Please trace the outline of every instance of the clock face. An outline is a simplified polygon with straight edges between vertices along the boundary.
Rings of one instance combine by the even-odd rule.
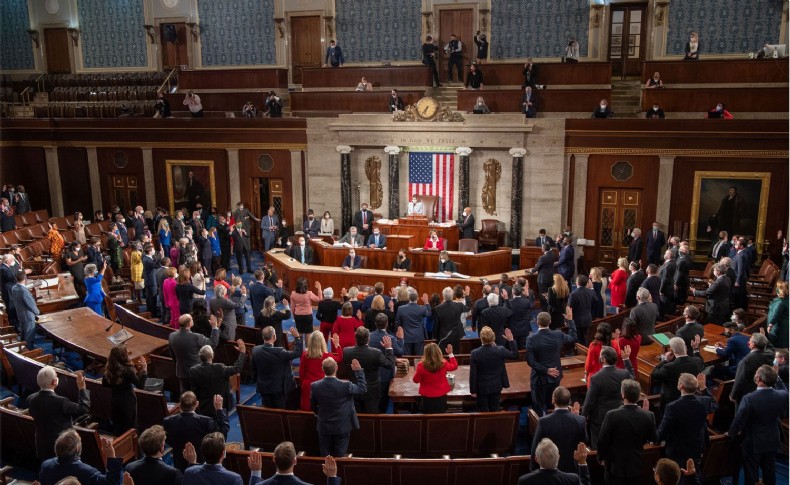
[[[429,97],[423,97],[416,103],[415,107],[417,111],[418,116],[423,119],[430,119],[434,117],[438,111],[439,106],[437,101],[433,98]]]
[[[60,4],[58,0],[47,0],[45,3],[45,9],[50,15],[54,15],[57,14],[60,9]]]

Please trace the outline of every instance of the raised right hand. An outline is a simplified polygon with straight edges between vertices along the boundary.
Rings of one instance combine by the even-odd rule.
[[[355,372],[361,370],[362,368],[358,360],[357,359],[353,359],[351,363],[351,370]]]
[[[85,390],[86,388],[86,383],[84,374],[82,371],[78,371],[75,373],[76,377],[76,383],[78,390]]]

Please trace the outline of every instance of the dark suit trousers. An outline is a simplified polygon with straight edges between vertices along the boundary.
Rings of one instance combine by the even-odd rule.
[[[758,482],[758,470],[762,469],[762,483],[765,485],[776,485],[776,452],[762,453],[758,454],[742,449],[742,455],[745,480],[745,484],[752,484]]]
[[[493,394],[478,394],[476,400],[476,408],[478,412],[495,412],[499,411],[500,407],[500,403],[501,393],[497,393]]]
[[[378,412],[382,414],[386,413],[388,409],[390,399],[388,394],[391,381],[382,381],[378,406]]]
[[[425,342],[411,343],[406,342],[405,344],[405,355],[422,355],[423,351],[424,343]]]
[[[549,382],[537,384],[533,382],[531,388],[532,407],[539,416],[545,415],[548,408],[550,407],[554,390],[559,386],[559,383],[553,383]]]
[[[341,457],[346,456],[350,438],[350,433],[331,435],[326,435],[319,433],[319,447],[321,456],[325,456],[330,455],[334,457]]]
[[[453,67],[456,67],[458,74],[458,79],[460,83],[464,81],[463,74],[464,76],[463,65],[463,58],[461,54],[450,54],[448,61],[448,81],[452,83],[453,77]]]
[[[632,485],[641,482],[641,477],[621,477],[612,475],[607,467],[605,471],[605,483],[608,485]]]
[[[427,397],[421,396],[419,402],[419,409],[422,414],[441,414],[447,412],[447,396],[433,397]]]
[[[381,391],[381,384],[374,384],[372,385],[368,385],[368,390],[364,395],[356,399],[355,400],[355,406],[357,413],[374,414],[379,413],[379,402]]]
[[[441,84],[440,82],[436,64],[434,59],[431,57],[423,59],[423,64],[431,68],[433,80],[433,85],[437,86]]]
[[[274,393],[270,394],[268,393],[266,394],[261,394],[262,400],[262,405],[265,407],[279,409],[285,409],[287,400],[287,394]]]
[[[237,264],[239,268],[239,272],[242,273],[245,271],[244,261],[246,260],[246,270],[251,272],[252,270],[251,259],[250,252],[244,248],[240,248],[234,247],[234,254],[236,258]]]
[[[145,288],[146,308],[151,314],[152,318],[159,318],[159,312],[157,302],[157,297],[155,293],[156,287],[153,285],[147,286]]]
[[[183,394],[183,393],[191,390],[191,383],[190,379],[187,377],[185,378],[179,378],[180,388],[180,393]]]

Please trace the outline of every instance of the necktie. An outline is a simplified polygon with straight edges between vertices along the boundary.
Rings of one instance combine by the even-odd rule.
[[[377,235],[375,238],[375,245],[379,246],[378,245],[379,243],[379,239]]]
[[[715,259],[717,256],[719,251],[722,244],[722,241],[719,241],[715,246],[713,251],[712,254],[714,257]]]
[[[270,228],[271,231],[271,227],[273,226],[273,220],[270,216],[269,218],[269,222]]]
[[[363,214],[363,224],[366,224],[366,214],[363,210],[362,216]]]
[[[653,234],[654,241],[655,240],[657,239],[657,231],[654,231]]]
[[[304,257],[305,248],[300,248],[301,258],[301,263],[304,264],[305,264],[305,255]]]

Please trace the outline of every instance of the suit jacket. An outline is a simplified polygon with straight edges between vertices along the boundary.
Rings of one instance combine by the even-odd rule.
[[[660,299],[662,279],[661,280],[660,274],[652,277],[648,276],[646,278],[640,287],[647,289],[650,293],[651,297],[653,303],[660,307]]]
[[[540,248],[543,249],[544,244],[549,244],[550,248],[552,248],[556,246],[555,242],[551,237],[547,236],[543,236],[542,239],[539,235],[535,240],[535,246]]]
[[[748,346],[748,344],[750,337],[742,333],[734,333],[727,341],[725,348],[716,350],[717,355],[724,358],[729,361],[729,366],[732,371],[735,372],[740,361],[746,357],[751,351]]]
[[[274,292],[263,282],[256,282],[249,286],[248,294],[252,307],[252,312],[254,317],[260,314],[263,308],[265,299],[269,296],[274,296]]]
[[[719,246],[718,251],[716,251],[714,255],[714,250],[719,241],[713,244],[711,248],[711,252],[709,253],[708,257],[716,261],[720,261],[720,259],[726,256],[729,256],[730,250],[732,246],[729,241],[725,241]]]
[[[434,319],[433,332],[440,342],[447,339],[449,335],[455,335],[460,334],[462,337],[464,332],[463,326],[460,321],[461,314],[470,310],[467,306],[460,303],[450,301],[446,301],[436,306],[433,310],[434,314]]]
[[[31,211],[31,206],[29,196],[27,192],[17,192],[16,197],[16,201],[14,202],[15,208],[15,214],[22,215],[26,213]],[[8,200],[11,202],[11,199]]]
[[[315,237],[318,235],[320,228],[320,221],[314,218],[311,222],[309,218],[304,220],[303,227],[303,231],[305,235],[309,238]]]
[[[347,255],[344,259],[341,266],[344,268],[358,269],[361,265],[362,260],[360,256],[355,255],[353,261],[352,260],[350,255]]]
[[[686,344],[687,351],[689,355],[692,353],[692,349],[691,344],[696,335],[700,335],[700,339],[704,338],[704,326],[695,321],[693,322],[688,322],[676,330],[675,336],[683,339]]]
[[[463,239],[475,239],[474,229],[475,225],[475,217],[471,214],[465,218],[461,217],[457,222],[461,233],[460,237]]]
[[[657,303],[650,302],[646,302],[636,305],[631,311],[629,316],[636,322],[638,331],[642,337],[642,343],[650,342],[649,336],[655,333],[655,325],[659,312]]]
[[[189,371],[189,376],[191,383],[191,390],[195,393],[200,404],[198,408],[198,413],[209,416],[213,416],[215,412],[213,405],[213,397],[218,394],[223,397],[223,406],[228,412],[231,406],[229,377],[238,374],[242,371],[246,357],[246,353],[240,353],[236,361],[232,367],[221,363],[202,363],[192,367]]]
[[[692,457],[697,462],[701,457],[708,441],[707,424],[706,418],[708,411],[707,407],[700,397],[692,394],[683,396],[665,406],[662,420],[658,429],[658,439],[666,443],[666,454],[669,458],[682,462]]]
[[[354,216],[352,225],[356,226],[359,234],[364,234],[366,235],[372,233],[373,220],[374,216],[372,211],[369,210],[365,211],[365,223],[369,225],[367,230],[363,230],[363,211],[360,210],[356,212]]]
[[[182,329],[172,333],[168,336],[170,352],[176,362],[176,375],[180,378],[189,378],[189,370],[200,363],[198,355],[199,349],[205,345],[210,345],[216,349],[219,342],[220,333],[219,329],[212,329],[210,339],[201,334],[195,333],[188,329]]]
[[[573,318],[576,326],[585,328],[590,326],[592,323],[592,307],[595,296],[595,292],[591,289],[584,287],[580,287],[569,294],[568,305],[573,309]]]
[[[387,237],[383,234],[379,234],[378,239],[378,243],[377,245],[375,240],[376,236],[374,235],[369,236],[366,246],[370,246],[376,243],[376,247],[382,249],[380,248],[385,248],[387,244]]]
[[[59,434],[73,426],[73,418],[87,414],[90,410],[90,402],[89,393],[86,389],[79,392],[79,401],[75,403],[65,397],[57,395],[52,391],[41,390],[28,397],[29,413],[35,420],[35,441],[38,458],[42,460],[55,456],[54,449],[54,444]]]
[[[637,480],[643,475],[643,447],[647,442],[657,442],[657,437],[654,414],[643,410],[634,404],[626,404],[609,412],[604,419],[598,444],[598,455],[599,461],[605,461],[605,467],[608,473],[613,476],[631,478]]]
[[[281,226],[281,222],[279,218],[276,214],[271,217],[271,224],[270,221],[270,217],[267,212],[267,214],[261,217],[261,231],[263,239],[273,241],[276,239],[278,230]],[[276,228],[273,230],[269,229],[272,227]]]
[[[190,466],[184,473],[184,482],[193,485],[242,485],[243,481],[240,475],[226,469],[220,464],[213,465],[204,463],[198,465]],[[250,479],[250,484],[255,483]]]
[[[526,347],[526,359],[531,369],[531,382],[533,386],[537,384],[544,385],[548,383],[558,383],[562,380],[561,349],[564,344],[572,344],[576,342],[576,327],[574,321],[568,321],[569,329],[568,335],[559,330],[540,329],[527,338]],[[557,377],[551,377],[547,373],[550,368],[557,368],[561,374]]]
[[[572,278],[575,270],[574,251],[573,246],[570,244],[562,248],[560,252],[558,268],[558,272],[562,275],[564,279],[569,280]]]
[[[659,268],[659,272],[658,274],[661,279],[661,288],[660,293],[666,299],[673,300],[674,296],[675,273],[677,268],[676,261],[669,259]]]
[[[0,292],[4,301],[8,304],[10,301],[10,293],[11,289],[16,283],[16,276],[21,267],[16,265],[10,267],[5,264],[0,264]]]
[[[582,416],[573,413],[567,408],[556,408],[553,412],[540,418],[532,441],[531,456],[535,457],[537,446],[543,438],[549,438],[559,449],[560,459],[557,469],[567,473],[577,473],[580,468],[572,456],[579,442],[587,442],[587,420]],[[536,460],[531,460],[531,469],[535,470],[539,468]]]
[[[170,466],[163,462],[162,459],[146,456],[130,463],[126,467],[126,471],[130,473],[135,483],[141,483],[153,485],[180,485],[182,482],[182,472],[176,468]]]
[[[508,326],[515,337],[527,336],[531,333],[530,317],[534,301],[530,296],[522,294],[522,296],[510,298],[507,302],[512,312],[508,322]]]
[[[40,311],[36,304],[35,300],[30,291],[24,284],[16,284],[11,289],[11,297],[12,305],[16,312],[17,318],[19,322],[26,323],[34,322]]]
[[[749,275],[749,253],[745,250],[739,250],[733,259],[733,266],[736,276],[736,283],[742,287],[745,285]]]
[[[369,398],[373,395],[379,396],[380,391],[380,370],[384,369],[387,374],[394,372],[395,366],[395,359],[394,350],[380,350],[377,348],[373,348],[368,345],[357,346],[343,348],[343,365],[346,370],[345,374],[351,376],[351,380],[359,384],[350,368],[352,360],[356,359],[363,368],[367,390],[364,395]]]
[[[231,238],[233,242],[235,252],[240,252],[243,250],[250,251],[250,241],[249,232],[245,232],[245,236],[236,228],[234,228],[231,233]]]
[[[483,345],[471,351],[469,377],[470,393],[483,395],[500,393],[503,388],[509,388],[509,381],[505,365],[507,359],[518,359],[518,353],[515,340],[506,342],[506,346],[494,345]]]
[[[678,380],[681,373],[689,373],[695,376],[699,374],[704,368],[704,362],[702,358],[697,355],[677,357],[671,361],[663,361],[657,364],[652,372],[651,377],[654,384],[661,384],[660,403],[663,409],[666,405],[680,397],[680,391],[677,389],[678,385]]]
[[[539,286],[551,286],[553,282],[553,276],[555,272],[555,268],[554,263],[558,260],[555,254],[551,249],[540,256],[533,270],[533,271],[538,273],[537,279]]]
[[[250,477],[250,485],[310,485],[310,484],[301,480],[294,475],[282,475],[276,474],[267,479],[256,477]],[[341,477],[327,477],[327,485],[341,485]]]
[[[634,372],[629,359],[623,359],[626,369],[620,369],[613,366],[604,366],[590,378],[590,385],[586,395],[582,409],[582,413],[592,425],[601,426],[607,413],[612,410],[617,408],[622,404],[621,385],[622,381],[628,379],[634,379]]]
[[[145,288],[153,288],[153,294],[157,294],[157,285],[155,275],[155,270],[161,267],[161,265],[158,260],[156,260],[152,257],[144,255],[142,259],[143,267],[143,275]]]
[[[399,307],[395,319],[395,325],[404,329],[404,342],[409,343],[418,343],[423,342],[426,336],[424,322],[424,318],[431,315],[431,308],[427,305],[421,305],[414,303],[409,303]]]
[[[643,240],[640,236],[634,238],[629,246],[628,255],[628,262],[636,262],[640,261],[644,244]]]
[[[481,312],[478,322],[480,328],[487,326],[493,330],[496,337],[496,345],[505,345],[504,333],[504,329],[509,327],[509,321],[513,314],[511,310],[505,306],[502,300],[498,306],[490,306]]]
[[[309,245],[305,245],[303,249],[299,244],[296,244],[291,247],[290,256],[295,260],[301,262],[302,258],[302,250],[304,250],[304,264],[310,265],[313,264],[313,260],[314,254],[313,249]]]
[[[581,483],[583,485],[590,485],[590,480],[589,471],[587,466],[579,467],[579,474],[563,472],[557,469],[541,469],[533,471],[520,477],[518,481],[518,485],[577,485]]]
[[[56,458],[50,458],[42,463],[38,478],[42,485],[53,485],[65,478],[70,477],[76,477],[81,484],[103,485],[107,484],[118,485],[121,483],[123,474],[123,462],[121,458],[107,458],[107,473],[103,473],[91,466],[77,459],[67,458],[62,459]]]
[[[367,392],[367,388],[364,371],[360,369],[354,373],[357,382],[341,381],[334,377],[326,377],[311,384],[311,395],[310,400],[312,409],[317,416],[317,430],[320,435],[336,435],[349,433],[354,429],[359,429],[359,423],[354,405],[354,397],[361,396]]]
[[[626,281],[626,292],[625,303],[626,307],[633,307],[637,305],[637,301],[636,294],[638,290],[647,277],[646,273],[641,269],[636,272],[631,274]]]
[[[372,305],[373,300],[377,294],[375,293],[366,296],[361,305],[361,309],[363,313],[370,309]],[[385,309],[388,309],[391,298],[388,294],[382,293],[381,297],[382,296],[384,300],[384,305]]]
[[[457,272],[457,267],[453,261],[448,259],[447,261],[443,262],[440,259],[438,262],[437,272],[449,272],[453,273]]]
[[[364,246],[364,237],[360,232],[355,236],[351,236],[350,232],[344,235],[338,242],[342,244],[343,243],[347,243],[353,246],[362,247]]]
[[[772,365],[774,352],[767,349],[762,351],[758,350],[753,350],[745,357],[738,364],[734,381],[731,397],[737,401],[740,401],[747,394],[755,391],[756,385],[754,382],[754,377],[758,368],[762,365]]]
[[[183,457],[183,450],[187,442],[191,442],[195,447],[199,463],[204,461],[199,444],[206,435],[213,432],[220,432],[226,436],[229,430],[229,424],[226,412],[222,409],[216,412],[213,417],[206,416],[190,412],[183,412],[165,418],[163,424],[167,437],[166,441],[173,449],[173,456],[174,466],[183,472],[188,467],[188,463]]]
[[[647,232],[647,253],[648,261],[653,262],[661,261],[661,249],[666,243],[665,235],[662,231],[658,230],[655,238],[652,229]]]
[[[674,285],[678,287],[677,294],[686,294],[690,285],[689,274],[691,267],[691,258],[687,255],[682,255],[682,252],[676,263],[676,271],[674,277]]]
[[[709,321],[713,320],[711,317],[727,318],[726,317],[730,310],[730,302],[731,284],[726,275],[722,275],[709,285],[708,289],[702,290],[695,290],[694,293],[697,296],[706,296],[706,311]]]
[[[788,416],[788,392],[783,382],[779,380],[775,389],[771,388],[761,388],[743,396],[735,417],[729,431],[731,437],[743,433],[743,439],[741,446],[744,452],[752,454],[758,454],[776,451],[780,446],[780,418]]]
[[[256,380],[258,394],[286,394],[296,387],[290,361],[301,357],[302,350],[302,338],[297,338],[294,343],[293,350],[289,351],[281,347],[275,347],[266,343],[254,347],[252,351],[252,370]]]

